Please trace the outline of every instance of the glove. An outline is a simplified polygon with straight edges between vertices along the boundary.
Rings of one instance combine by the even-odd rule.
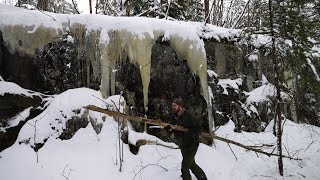
[[[164,129],[168,131],[171,131],[171,126],[170,125],[166,125],[165,127],[164,125]]]

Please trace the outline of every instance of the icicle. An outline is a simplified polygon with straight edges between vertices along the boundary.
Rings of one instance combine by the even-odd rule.
[[[99,40],[101,32],[100,30],[95,31],[93,30],[88,33],[87,32],[86,39],[85,56],[87,63],[87,80],[88,82],[86,83],[89,83],[90,77],[90,75],[92,73],[95,78],[100,77],[101,73],[101,63],[98,55],[97,52],[99,52]],[[76,33],[83,33],[83,31],[81,29],[80,31]],[[90,66],[92,67],[92,71],[90,74]],[[83,34],[78,34],[79,37],[83,36],[81,35]],[[81,50],[81,43],[79,49]],[[79,42],[80,40],[82,38],[79,38]],[[83,28],[85,27],[81,27],[79,28]]]
[[[151,59],[151,54],[152,48],[155,42],[155,41],[158,37],[154,38],[149,35],[151,34],[145,33],[141,36],[135,35],[131,33],[127,33],[127,39],[126,37],[128,48],[128,54],[131,61],[139,67],[140,71],[143,88],[144,102],[144,108],[146,113],[148,110],[147,106],[148,104],[148,90],[150,81]]]
[[[207,76],[207,64],[203,41],[199,39],[199,41],[197,42],[182,38],[177,35],[175,36],[170,37],[170,43],[177,53],[180,59],[185,60],[187,60],[188,66],[191,71],[193,74],[198,76],[200,80],[201,89],[202,91],[202,95],[208,104],[209,106],[210,104],[208,91]]]
[[[17,51],[24,53],[25,53],[31,56],[35,56],[35,52],[37,48],[41,51],[42,51],[45,45],[54,39],[54,38],[62,35],[62,30],[57,31],[56,29],[52,28],[48,28],[41,26],[37,27],[33,26],[15,25],[13,26],[9,25],[3,27],[2,31],[2,35],[4,42],[8,44],[12,52]]]

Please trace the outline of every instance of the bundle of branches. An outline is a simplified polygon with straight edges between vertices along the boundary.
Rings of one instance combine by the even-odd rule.
[[[162,126],[165,127],[169,125],[172,130],[186,132],[188,131],[188,129],[181,126],[173,125],[166,123],[161,120],[150,119],[148,118],[135,116],[131,116],[120,112],[110,111],[111,110],[101,108],[93,105],[83,107],[86,109],[103,113],[107,114],[114,117],[118,117],[131,121],[154,125],[158,126]],[[258,148],[258,146],[248,146],[232,140],[224,138],[221,137],[216,135],[202,132],[200,135],[202,137],[214,139],[222,141],[226,143],[235,145],[244,148],[244,149],[269,156],[280,156],[277,154],[273,153],[275,149],[274,147],[274,150],[270,152],[266,152]],[[301,160],[301,159],[283,155],[284,158],[287,158],[295,160]]]

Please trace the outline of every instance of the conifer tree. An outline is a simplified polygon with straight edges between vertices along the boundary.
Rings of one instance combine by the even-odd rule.
[[[293,92],[291,92],[294,98],[297,110],[297,115],[296,119],[299,121],[306,121],[312,124],[320,125],[319,118],[320,120],[320,112],[319,108],[320,102],[320,80],[319,76],[320,72],[320,54],[319,50],[320,38],[320,33],[319,31],[320,27],[319,12],[316,7],[320,4],[317,0],[301,0],[297,1],[293,0],[287,0],[283,1],[277,0],[274,7],[275,11],[275,20],[277,24],[278,35],[279,42],[285,50],[283,57],[285,68],[289,72],[290,76],[285,77],[293,86],[292,88]]]

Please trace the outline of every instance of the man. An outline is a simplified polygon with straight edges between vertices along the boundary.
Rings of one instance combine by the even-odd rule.
[[[190,130],[187,132],[173,131],[176,141],[176,142],[180,149],[182,154],[183,159],[181,166],[181,171],[183,180],[192,180],[189,169],[196,176],[198,180],[208,180],[203,170],[197,165],[195,161],[195,157],[199,144],[199,134],[201,131],[201,124],[199,120],[195,119],[193,115],[189,111],[185,109],[184,104],[181,98],[175,98],[172,102],[172,109],[175,115],[174,122],[171,123],[177,125],[184,127]],[[170,129],[170,126],[167,126],[166,129]]]

